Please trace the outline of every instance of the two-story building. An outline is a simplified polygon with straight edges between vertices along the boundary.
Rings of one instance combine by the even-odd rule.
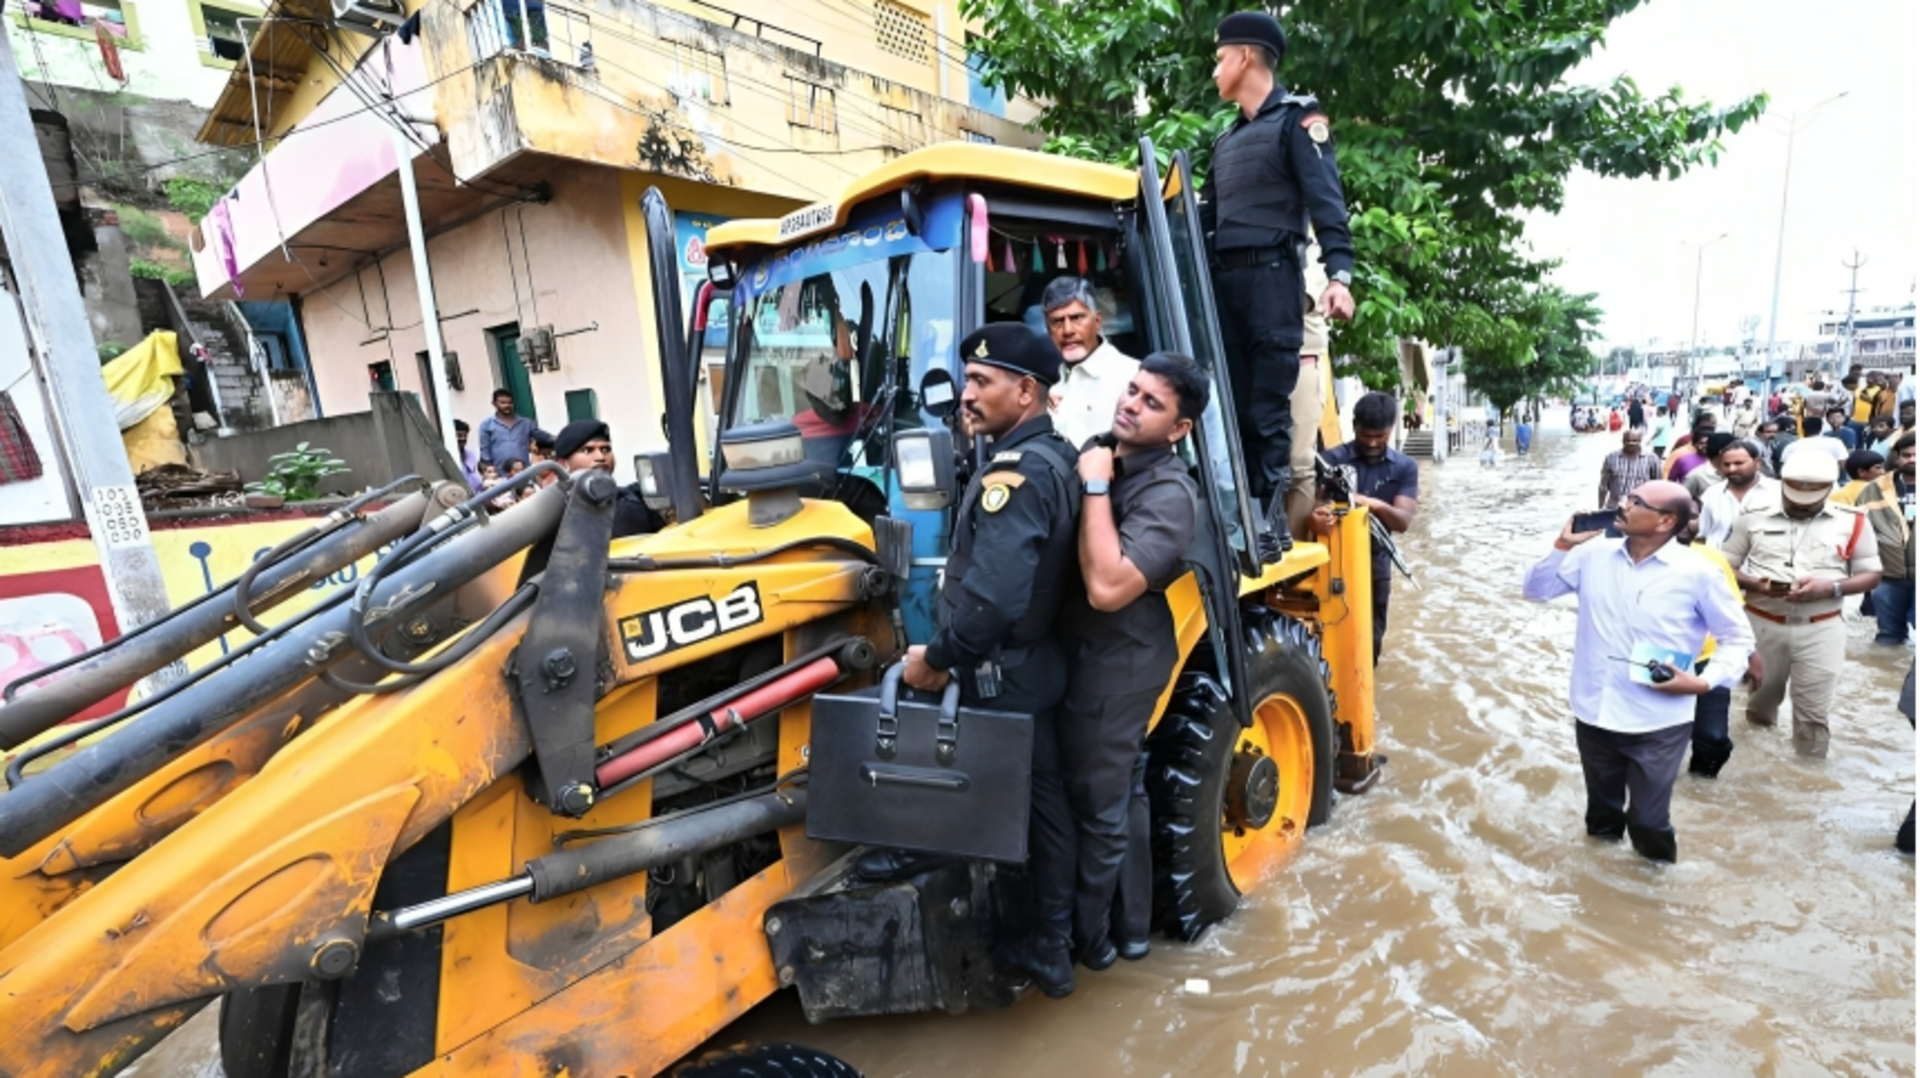
[[[418,187],[435,311],[444,338],[451,411],[478,426],[496,386],[513,392],[519,411],[549,431],[585,415],[610,422],[624,473],[633,453],[662,448],[652,284],[639,201],[655,185],[673,204],[682,282],[703,279],[706,228],[729,217],[774,215],[834,194],[856,176],[930,142],[961,139],[1032,145],[1021,111],[979,84],[956,0],[776,0],[738,11],[694,0],[409,0],[384,8],[372,0],[279,0],[207,117],[201,139],[219,146],[267,140],[265,158],[215,208],[194,238],[196,272],[208,296],[291,300],[308,344],[322,414],[363,411],[370,387],[416,392],[432,410],[428,347],[397,170],[409,169]],[[709,334],[708,355],[716,361],[722,328]]]

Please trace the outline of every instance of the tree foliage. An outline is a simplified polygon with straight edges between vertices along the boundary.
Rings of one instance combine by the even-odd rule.
[[[1597,86],[1570,85],[1566,75],[1600,45],[1607,25],[1641,4],[1638,0],[1328,0],[1290,8],[1283,17],[1290,44],[1280,72],[1282,85],[1317,96],[1331,117],[1352,220],[1357,259],[1355,320],[1337,328],[1334,346],[1344,369],[1380,386],[1397,379],[1396,339],[1404,336],[1463,347],[1468,372],[1485,363],[1501,369],[1556,330],[1541,317],[1556,295],[1541,285],[1551,265],[1525,252],[1523,215],[1562,208],[1567,176],[1578,167],[1606,176],[1670,178],[1718,159],[1720,135],[1737,130],[1764,109],[1764,94],[1722,108],[1686,99],[1678,87],[1650,96],[1626,75]],[[963,13],[983,21],[983,75],[989,82],[1043,102],[1036,124],[1053,152],[1124,164],[1135,163],[1139,135],[1150,135],[1159,154],[1187,149],[1203,171],[1212,139],[1232,122],[1235,106],[1220,101],[1211,80],[1213,27],[1245,0],[963,0]]]
[[[1465,346],[1467,356],[1479,356],[1464,366],[1468,386],[1486,396],[1503,414],[1522,400],[1561,395],[1573,396],[1586,387],[1600,361],[1589,345],[1597,338],[1600,313],[1593,294],[1569,294],[1555,285],[1525,288],[1500,325],[1475,327],[1474,344]]]

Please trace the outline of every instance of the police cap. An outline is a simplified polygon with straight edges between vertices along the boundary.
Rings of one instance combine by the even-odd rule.
[[[1033,377],[1042,384],[1052,386],[1058,379],[1062,356],[1050,338],[1017,321],[986,325],[974,331],[961,342],[960,357],[963,363],[979,363],[997,367],[1022,375]]]
[[[1269,51],[1276,61],[1284,56],[1286,48],[1285,35],[1278,21],[1271,15],[1263,11],[1241,11],[1228,16],[1217,25],[1215,46],[1244,45],[1262,47]]]

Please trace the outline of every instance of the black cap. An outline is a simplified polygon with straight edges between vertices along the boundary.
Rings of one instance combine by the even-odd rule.
[[[983,326],[967,336],[960,344],[960,357],[963,363],[982,363],[1032,377],[1043,384],[1050,386],[1057,382],[1062,359],[1058,349],[1049,337],[1019,322],[1004,322]]]
[[[586,443],[596,438],[611,441],[609,426],[604,422],[596,420],[578,420],[562,428],[555,438],[554,451],[557,458],[563,459],[580,451]]]
[[[1278,21],[1271,15],[1263,11],[1241,11],[1228,16],[1219,23],[1216,31],[1215,46],[1246,45],[1262,47],[1270,51],[1276,60],[1284,56],[1286,48],[1285,35]]]

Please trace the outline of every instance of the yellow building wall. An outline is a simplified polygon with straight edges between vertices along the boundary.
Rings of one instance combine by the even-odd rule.
[[[649,3],[618,2],[581,5],[590,20],[593,69],[583,67],[575,49],[560,47],[556,28],[552,59],[512,53],[482,59],[472,47],[472,20],[491,17],[491,8],[434,5],[423,14],[437,116],[446,134],[455,172],[478,175],[528,150],[808,201],[829,195],[862,173],[926,144],[978,135],[1009,145],[1033,145],[1039,140],[1015,123],[966,106],[965,69],[946,81],[954,100],[938,97],[940,52],[930,45],[917,65],[879,50],[871,21],[862,31],[845,11],[839,21],[793,27],[827,33],[833,49],[858,54],[869,69],[851,67],[778,42],[788,39],[750,36],[751,22],[738,32]]]

